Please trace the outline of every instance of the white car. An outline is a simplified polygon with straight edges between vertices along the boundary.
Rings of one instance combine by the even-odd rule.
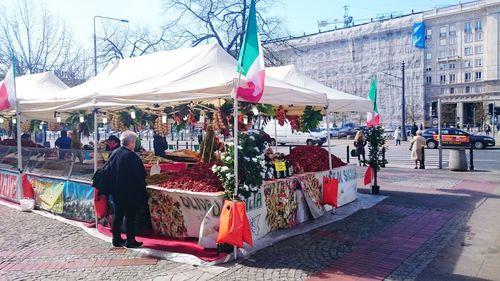
[[[263,129],[265,132],[271,136],[272,141],[271,145],[275,145],[277,143],[283,145],[289,144],[300,145],[319,145],[323,144],[326,140],[325,134],[321,133],[301,132],[292,132],[291,125],[285,122],[284,126],[277,125],[276,130],[274,124],[275,124],[274,120],[270,120],[267,124]]]

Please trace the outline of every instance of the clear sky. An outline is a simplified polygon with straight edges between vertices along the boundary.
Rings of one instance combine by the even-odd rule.
[[[281,0],[269,13],[283,17],[290,32],[295,35],[318,32],[318,20],[329,20],[342,19],[344,14],[344,5],[348,5],[350,15],[354,17],[354,21],[362,19],[374,18],[383,13],[400,12],[409,13],[412,9],[419,11],[431,9],[437,6],[442,6],[459,3],[459,0],[429,0],[411,1],[369,0]],[[146,25],[152,28],[160,26],[168,16],[168,12],[162,7],[163,0],[27,0],[44,3],[53,15],[65,20],[71,27],[77,39],[82,42],[84,48],[92,48],[93,16],[98,15],[128,19],[131,26],[138,25],[142,26]],[[2,0],[0,5],[11,5],[18,0]],[[325,30],[333,28],[332,25],[321,29]]]

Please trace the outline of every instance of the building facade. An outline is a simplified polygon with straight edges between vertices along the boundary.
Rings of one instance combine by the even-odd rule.
[[[443,112],[444,121],[454,125],[459,124],[488,122],[484,114],[487,102],[497,97],[500,92],[499,22],[500,1],[482,0],[398,17],[289,39],[286,47],[279,47],[278,54],[286,64],[295,64],[298,69],[312,78],[330,87],[362,97],[367,97],[372,79],[377,77],[378,102],[381,121],[384,126],[392,128],[402,124],[402,63],[405,62],[405,103],[407,125],[413,122],[432,126],[431,108],[439,96],[446,108]],[[426,48],[418,48],[413,45],[413,24],[424,21],[426,28]],[[364,116],[350,114],[349,118],[363,123]]]
[[[496,99],[500,99],[500,62],[499,52],[500,40],[499,36],[500,10],[500,1],[478,1],[423,12],[423,16],[426,26],[426,44],[424,65],[426,105],[430,106],[436,103],[437,99],[441,98],[443,105],[443,122],[464,127],[478,127],[491,122],[486,113],[488,103]]]

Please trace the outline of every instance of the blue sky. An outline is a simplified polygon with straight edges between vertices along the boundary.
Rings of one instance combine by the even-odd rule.
[[[376,17],[380,14],[394,12],[400,12],[409,13],[412,9],[419,11],[445,5],[456,4],[460,1],[440,0],[401,1],[375,0],[281,0],[269,13],[283,17],[290,32],[295,36],[304,33],[313,33],[318,31],[317,21],[322,20],[342,19],[344,14],[343,6],[348,5],[350,14],[356,20]],[[93,15],[99,15],[128,19],[131,25],[146,25],[154,28],[160,25],[168,15],[162,7],[163,0],[54,0],[27,0],[44,3],[53,15],[65,20],[71,27],[76,37],[85,47],[91,48],[92,44],[93,22]],[[18,0],[2,0],[3,4],[11,5]]]

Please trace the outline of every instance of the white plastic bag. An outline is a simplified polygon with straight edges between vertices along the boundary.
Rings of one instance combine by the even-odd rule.
[[[28,212],[32,212],[30,211],[34,210],[35,202],[33,199],[21,199],[20,201],[20,205],[21,211]]]

